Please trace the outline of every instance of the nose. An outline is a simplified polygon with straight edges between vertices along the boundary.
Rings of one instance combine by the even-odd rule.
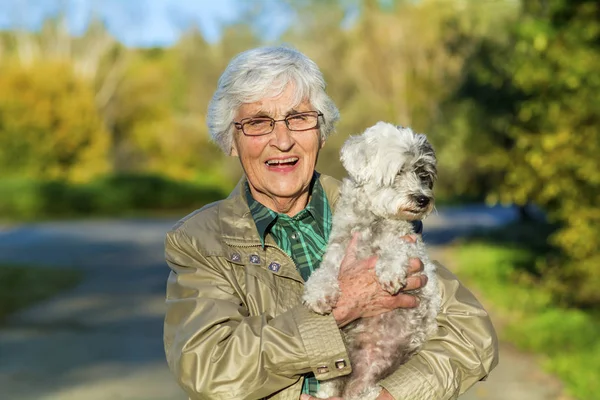
[[[415,197],[415,201],[419,207],[424,207],[428,205],[430,201],[429,197],[421,195]]]
[[[276,123],[281,121],[276,121],[273,132],[272,144],[282,151],[286,151],[290,149],[293,145],[293,141],[291,133],[287,127],[285,123],[278,124]]]

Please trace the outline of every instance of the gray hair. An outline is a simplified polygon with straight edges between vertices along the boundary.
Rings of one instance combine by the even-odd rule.
[[[317,65],[310,59],[302,53],[289,47],[280,46],[276,47],[261,47],[245,51],[233,58],[219,79],[217,88],[209,104],[207,116],[207,123],[212,140],[227,154],[231,153],[234,129],[232,122],[241,104],[255,102],[267,96],[276,96],[282,93],[290,83],[294,84],[295,91],[294,98],[298,104],[307,99],[314,108],[323,114],[323,122],[320,126],[320,133],[322,142],[334,131],[334,124],[339,120],[339,111],[325,91],[326,83]]]

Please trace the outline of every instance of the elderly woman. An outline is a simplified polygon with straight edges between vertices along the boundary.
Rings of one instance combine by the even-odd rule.
[[[399,307],[415,307],[416,299],[407,294],[391,296],[374,283],[373,259],[356,260],[351,245],[342,264],[339,280],[342,294],[331,315],[323,316],[309,311],[300,301],[304,282],[318,265],[325,250],[331,226],[331,216],[338,196],[339,182],[314,171],[319,152],[338,119],[338,110],[325,91],[325,83],[317,65],[301,53],[286,47],[250,49],[234,58],[221,77],[209,108],[208,121],[211,136],[224,152],[239,158],[245,175],[227,199],[208,205],[184,218],[166,236],[166,259],[172,270],[168,282],[164,341],[168,363],[180,384],[192,399],[299,399],[315,393],[319,381],[351,373],[351,366],[339,328],[360,317],[376,315]],[[383,388],[380,399],[454,399],[476,382],[486,377],[497,362],[496,337],[488,315],[477,301],[448,270],[440,266],[438,272],[443,301],[438,320],[439,330],[417,355],[380,383]],[[405,291],[426,285],[420,260],[412,260],[412,276]]]

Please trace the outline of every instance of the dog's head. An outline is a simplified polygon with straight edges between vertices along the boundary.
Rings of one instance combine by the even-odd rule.
[[[410,220],[422,219],[432,211],[434,206],[433,184],[437,178],[437,173],[435,152],[424,134],[415,134],[410,128],[398,127],[388,123],[379,122],[359,136],[350,137],[341,149],[341,160],[351,179],[359,186],[363,187],[371,200],[372,212],[380,216]]]

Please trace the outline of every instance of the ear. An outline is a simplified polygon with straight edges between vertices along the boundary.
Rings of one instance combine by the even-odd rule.
[[[369,178],[371,169],[367,167],[367,155],[365,151],[365,145],[366,139],[364,135],[359,136],[351,136],[344,144],[341,149],[341,162],[351,178],[358,183],[365,183]]]
[[[239,156],[239,154],[236,141],[233,138],[231,147],[230,156],[240,157]]]
[[[431,144],[427,139],[426,135],[422,134],[416,134],[418,147],[419,151],[419,154],[430,157],[433,157],[434,161],[436,159],[435,152],[432,145]]]
[[[434,149],[430,142],[427,139],[426,135],[422,134],[416,134],[417,141],[418,153],[422,162],[424,162],[425,169],[429,173],[434,183],[437,179],[437,160]]]

